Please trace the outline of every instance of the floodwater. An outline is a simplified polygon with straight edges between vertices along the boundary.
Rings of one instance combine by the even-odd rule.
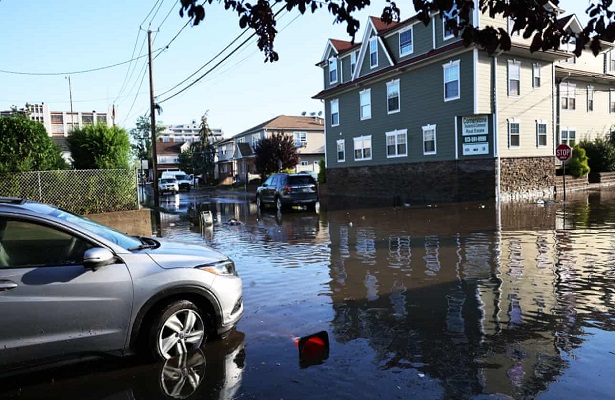
[[[200,198],[193,193],[163,200],[170,211],[153,218],[156,230],[161,236],[210,245],[233,258],[244,284],[245,314],[230,338],[210,344],[203,352],[162,364],[142,365],[133,359],[94,361],[29,373],[0,382],[0,397],[82,399],[421,399],[516,399],[613,398],[615,391],[615,317],[615,188],[600,190],[567,194],[567,202],[490,204],[470,203],[416,207],[366,207],[331,202],[317,213],[294,210],[280,215],[272,211],[259,212],[251,201],[233,197]],[[300,359],[296,338],[325,331],[330,342],[326,352],[307,363]],[[202,227],[190,223],[186,213],[192,201],[212,210],[215,225]]]

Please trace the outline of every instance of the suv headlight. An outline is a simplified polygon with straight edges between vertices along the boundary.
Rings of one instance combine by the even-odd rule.
[[[233,260],[228,259],[222,261],[206,264],[200,265],[195,268],[200,269],[209,272],[216,275],[230,275],[237,276],[237,274]]]

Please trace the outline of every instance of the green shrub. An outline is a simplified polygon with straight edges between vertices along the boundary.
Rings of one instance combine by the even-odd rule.
[[[576,177],[586,176],[590,171],[590,167],[588,165],[588,158],[585,149],[577,145],[573,149],[571,158],[567,165],[567,168],[572,175]]]
[[[615,145],[612,141],[605,138],[597,138],[593,141],[589,141],[585,140],[579,143],[579,146],[583,148],[586,152],[587,157],[589,158],[588,163],[589,168],[594,172],[611,172],[615,171]]]

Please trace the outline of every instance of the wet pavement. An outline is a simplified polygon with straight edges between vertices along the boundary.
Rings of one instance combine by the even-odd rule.
[[[469,203],[415,207],[372,207],[330,201],[315,213],[302,210],[279,214],[272,210],[259,211],[247,195],[198,191],[164,196],[160,201],[166,212],[152,214],[153,230],[163,236],[212,246],[233,258],[244,284],[244,316],[230,338],[209,344],[202,352],[162,364],[142,364],[138,359],[96,360],[20,374],[0,381],[0,398],[113,399],[159,399],[178,398],[211,399],[514,399],[611,398],[615,390],[612,372],[615,367],[615,266],[615,188],[568,194],[567,202],[489,204]],[[296,338],[325,331],[330,342],[326,354],[310,363],[301,362]],[[212,226],[199,226],[198,214],[191,211],[210,209],[214,220]]]

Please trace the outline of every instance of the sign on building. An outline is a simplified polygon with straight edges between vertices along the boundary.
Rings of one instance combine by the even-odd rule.
[[[475,115],[473,116],[462,117],[462,155],[467,156],[489,154],[489,120],[488,115]]]

